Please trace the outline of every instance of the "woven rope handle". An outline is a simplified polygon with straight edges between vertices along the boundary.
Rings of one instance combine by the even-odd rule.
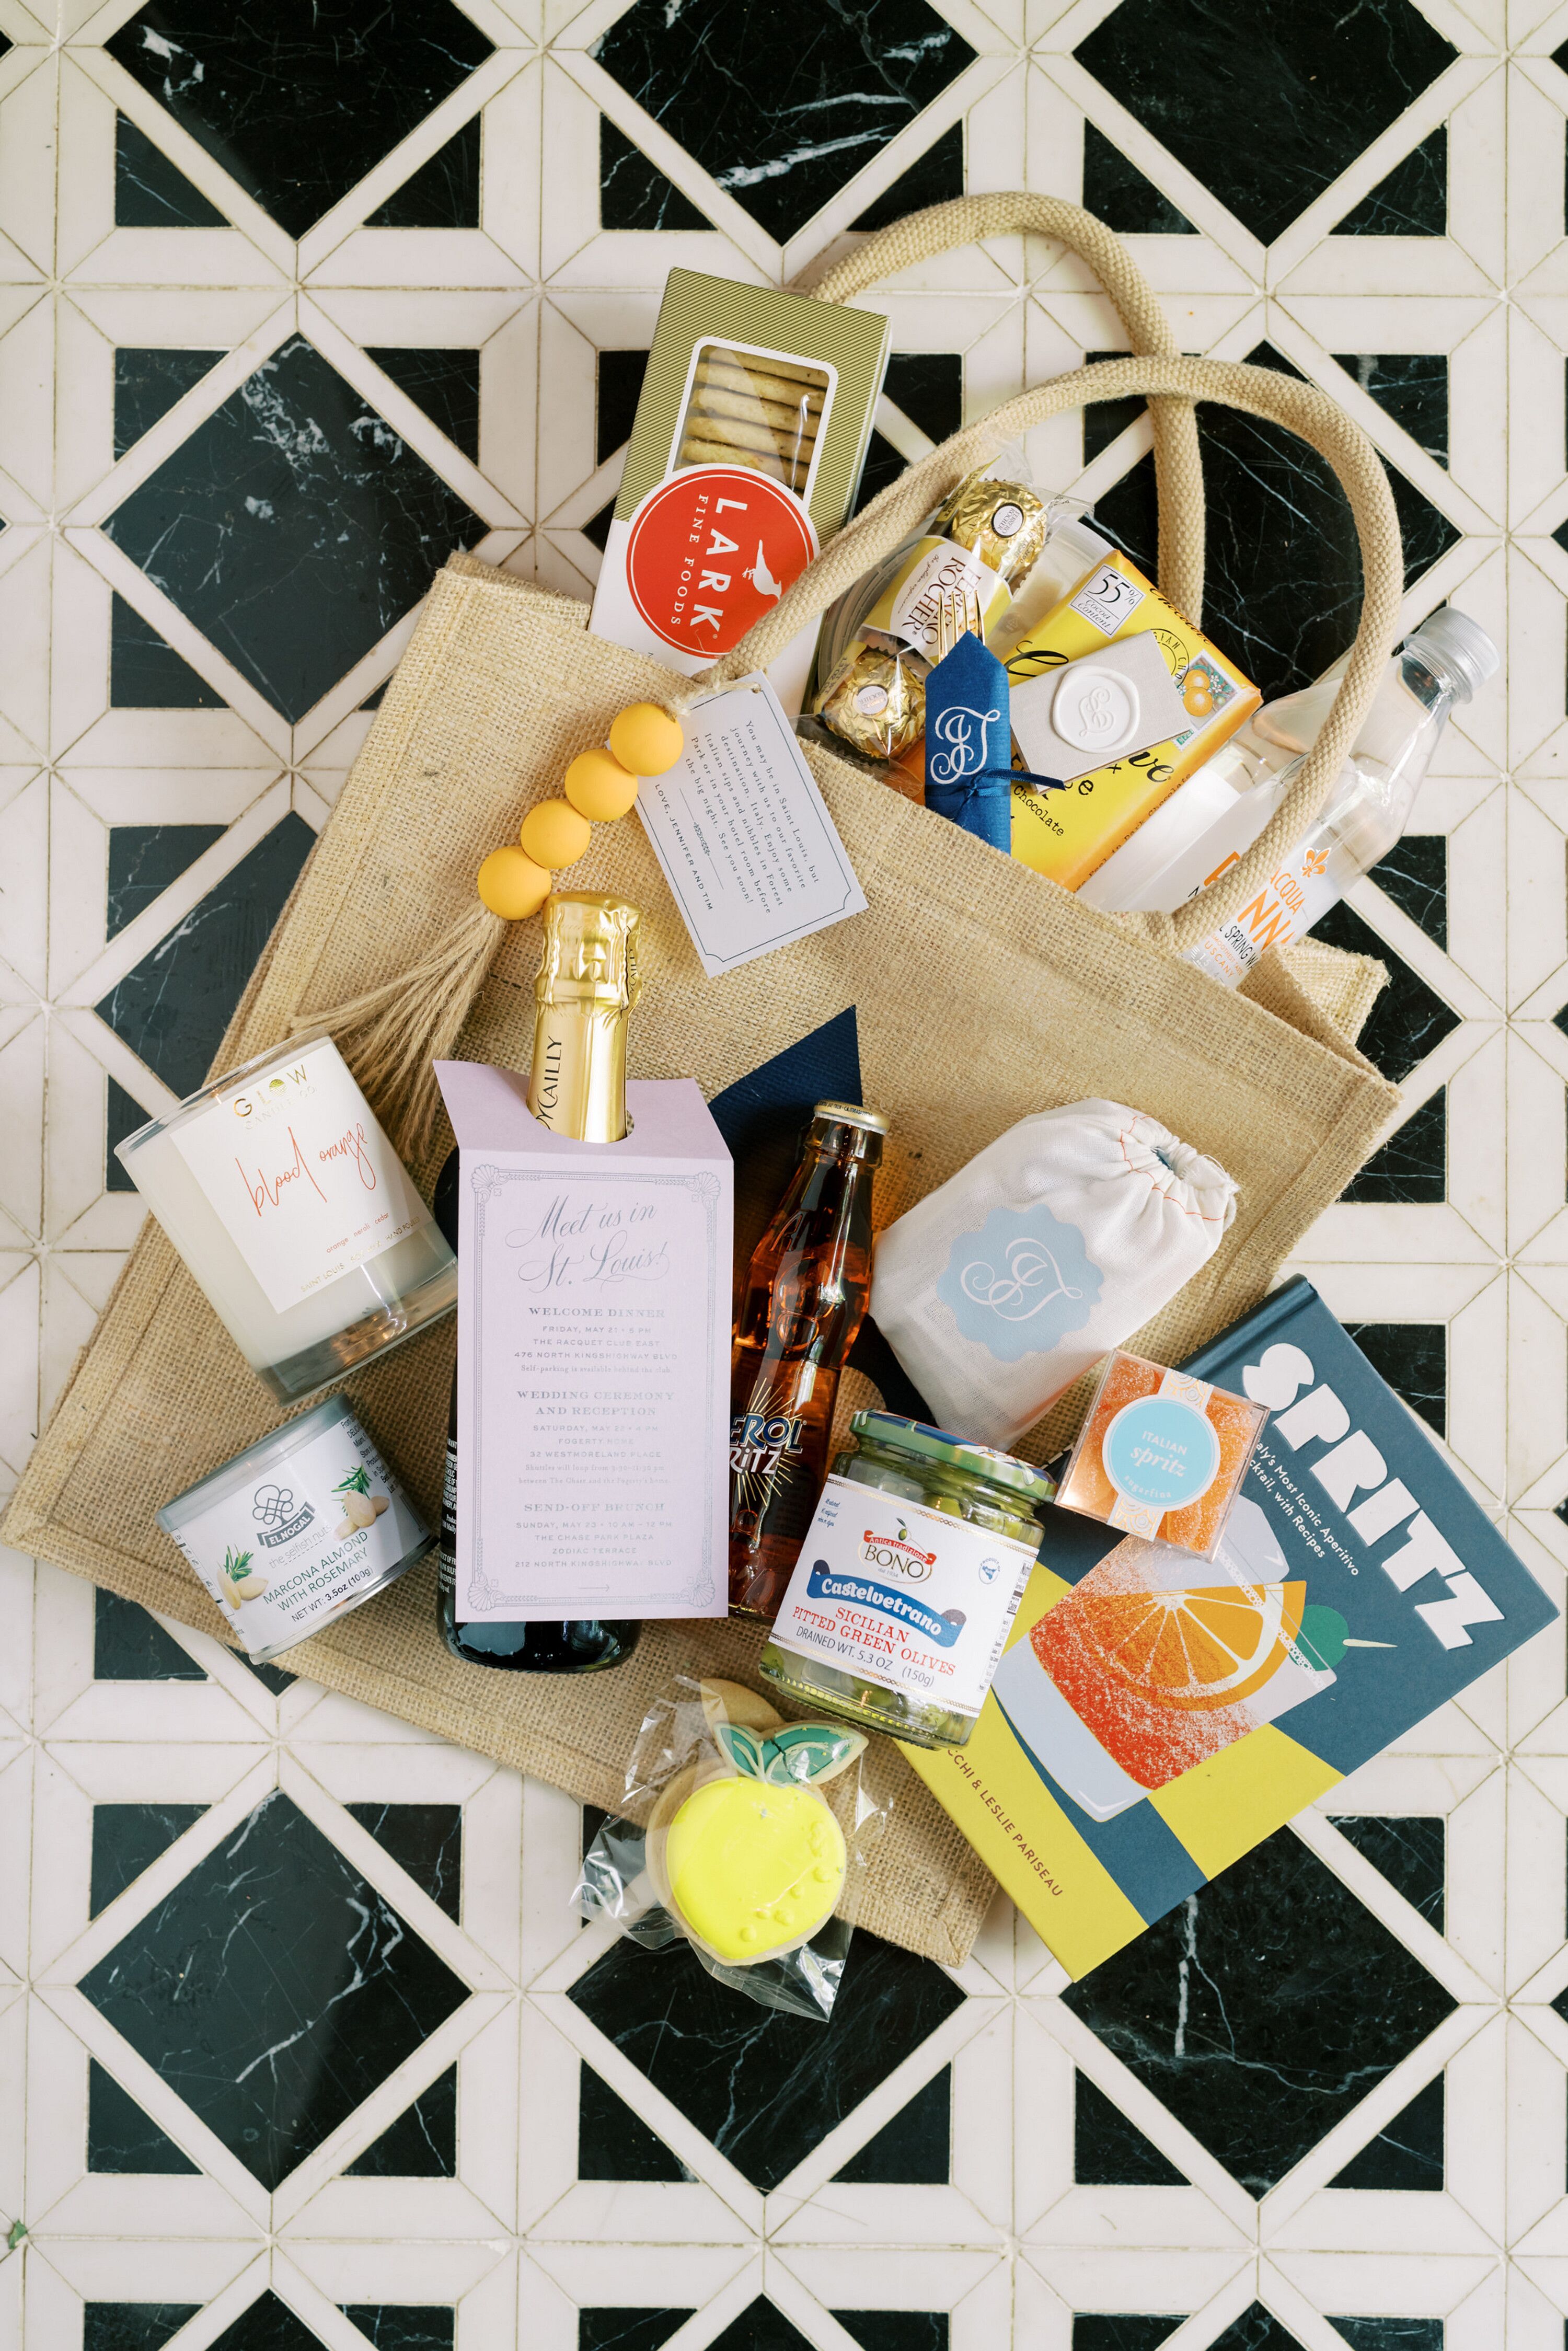
[[[1367,715],[1393,643],[1403,589],[1402,541],[1387,478],[1375,448],[1349,416],[1324,392],[1273,370],[1179,355],[1122,359],[1091,365],[1026,392],[955,435],[897,478],[831,542],[734,651],[694,684],[709,692],[769,663],[853,582],[898,547],[951,489],[1010,439],[1051,417],[1089,402],[1134,394],[1213,401],[1281,424],[1302,438],[1332,466],[1348,497],[1358,534],[1364,573],[1364,603],[1352,655],[1330,715],[1270,824],[1237,866],[1175,916],[1125,917],[1184,951],[1249,904],[1321,811]]]
[[[1176,356],[1179,348],[1162,303],[1121,238],[1092,214],[1055,197],[1017,192],[969,195],[919,211],[870,237],[827,274],[812,290],[816,299],[841,303],[926,258],[1001,234],[1033,233],[1062,243],[1088,263],[1115,308],[1134,356]],[[1193,622],[1201,622],[1205,561],[1205,496],[1195,412],[1190,402],[1155,398],[1151,406],[1159,523],[1158,579],[1162,591]]]

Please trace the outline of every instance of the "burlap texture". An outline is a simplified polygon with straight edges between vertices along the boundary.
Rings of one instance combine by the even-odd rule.
[[[1208,1268],[1137,1341],[1151,1355],[1175,1361],[1256,1301],[1306,1228],[1355,1172],[1398,1100],[1281,967],[1242,998],[837,759],[811,751],[813,768],[869,900],[868,913],[716,982],[706,979],[637,823],[599,827],[573,885],[623,892],[644,908],[646,993],[631,1031],[633,1075],[695,1075],[710,1095],[852,1004],[857,1010],[865,1092],[894,1121],[876,1203],[882,1224],[1029,1111],[1094,1092],[1139,1104],[1227,1165],[1241,1186],[1238,1221]],[[442,573],[367,743],[223,1047],[229,1067],[284,1035],[292,1019],[391,976],[465,911],[476,862],[630,701],[670,693],[668,673],[585,633],[583,609],[462,557]],[[222,1635],[219,1614],[152,1520],[156,1506],[276,1424],[278,1416],[157,1227],[150,1223],[16,1493],[4,1538],[185,1623]],[[447,1656],[434,1631],[431,1573],[424,1570],[288,1655],[290,1668],[608,1806],[619,1801],[626,1756],[649,1699],[678,1666],[752,1677],[758,1635],[730,1625],[650,1625],[631,1665],[602,1678],[532,1681],[467,1667]],[[894,1750],[878,1741],[876,1767],[897,1798],[888,1832],[851,1894],[852,1914],[880,1932],[952,1965],[967,1951],[993,1888],[988,1875]],[[449,1322],[350,1378],[354,1404],[428,1514],[435,1510],[455,1334]],[[529,1051],[535,921],[510,931],[463,1040],[466,1055],[522,1066]],[[428,1183],[449,1139],[444,1131],[421,1177]]]
[[[807,753],[867,895],[868,913],[716,982],[706,979],[637,824],[599,827],[571,885],[623,892],[643,907],[644,998],[631,1029],[633,1076],[695,1076],[709,1096],[852,1005],[856,1008],[865,1095],[894,1120],[875,1206],[883,1225],[1027,1112],[1094,1093],[1137,1104],[1224,1164],[1241,1186],[1239,1218],[1209,1266],[1134,1343],[1174,1362],[1254,1303],[1307,1228],[1358,1169],[1399,1101],[1351,1043],[1382,978],[1380,967],[1312,945],[1268,958],[1234,997],[1170,954],[1181,920],[1106,917],[816,748]],[[282,1040],[300,1017],[363,995],[432,952],[472,906],[475,867],[632,699],[688,704],[694,683],[585,633],[585,608],[458,556],[440,577],[348,784],[250,984],[214,1065],[221,1071]],[[1141,358],[1087,371],[1027,395],[910,470],[840,537],[741,650],[728,674],[761,660],[1004,437],[1074,402],[1141,391],[1153,396],[1162,499],[1161,584],[1198,618],[1204,541],[1193,400],[1220,398],[1293,425],[1332,459],[1353,499],[1367,573],[1367,608],[1340,700],[1287,804],[1231,883],[1264,872],[1281,827],[1310,821],[1375,689],[1397,602],[1398,539],[1383,471],[1355,427],[1322,395],[1267,371],[1181,359],[1156,300],[1118,242],[1087,214],[1051,199],[998,195],[933,209],[873,239],[818,288],[839,300],[925,254],[1009,228],[1060,236],[1097,266]],[[156,1506],[277,1424],[277,1414],[157,1227],[149,1222],[0,1526],[4,1539],[178,1620],[226,1638],[219,1613],[154,1523]],[[538,1680],[482,1671],[450,1658],[435,1633],[429,1568],[288,1654],[291,1669],[609,1807],[620,1802],[626,1758],[649,1702],[678,1668],[753,1679],[759,1635],[730,1624],[648,1625],[632,1663],[603,1677]],[[975,1855],[888,1741],[873,1741],[867,1767],[894,1802],[889,1826],[843,1906],[852,1918],[950,1966],[966,1957],[995,1887]],[[354,1405],[431,1519],[436,1511],[455,1338],[450,1321],[349,1379]],[[467,1057],[527,1065],[538,922],[507,932],[460,1043]],[[1078,1397],[1066,1397],[1021,1448],[1042,1458],[1076,1424]],[[852,1371],[841,1386],[840,1418],[876,1393]],[[417,1175],[427,1187],[451,1138],[444,1124]]]

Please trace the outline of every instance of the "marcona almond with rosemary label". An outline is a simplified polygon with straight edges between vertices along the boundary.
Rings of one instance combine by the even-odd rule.
[[[340,1395],[289,1423],[162,1507],[156,1516],[235,1628],[251,1661],[260,1664],[286,1650],[393,1582],[430,1549],[433,1541],[413,1511],[402,1488]]]

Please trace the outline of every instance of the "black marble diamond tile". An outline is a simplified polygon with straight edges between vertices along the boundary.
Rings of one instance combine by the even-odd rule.
[[[746,0],[691,0],[673,10],[664,0],[635,0],[590,51],[611,76],[777,240],[786,241],[971,63],[976,52],[923,0],[842,0],[816,11],[779,11]]]
[[[1097,2186],[1186,2186],[1186,2178],[1091,2079],[1080,2072],[1074,2072],[1073,2179],[1079,2184]]]
[[[1440,2074],[1374,2138],[1359,2150],[1328,2184],[1338,2189],[1441,2192],[1445,2180],[1445,2082]]]
[[[344,1807],[454,1921],[459,1918],[463,1814],[460,1804],[427,1802],[356,1802]]]
[[[237,1659],[265,1686],[275,1698],[281,1697],[298,1677],[272,1663],[260,1663],[242,1656]]]
[[[370,14],[352,0],[272,0],[261,14],[212,8],[208,0],[152,0],[105,44],[111,54],[291,236],[299,237],[492,54],[493,45],[447,0],[384,0]]]
[[[289,2307],[268,2289],[214,2339],[210,2351],[320,2351],[320,2337]]]
[[[480,225],[482,115],[475,114],[374,212],[367,216],[366,226],[381,228],[477,228]]]
[[[1454,2009],[1453,2000],[1299,1839],[1281,1830],[1247,1855],[1061,1997],[1249,2191],[1260,2198]]]
[[[1444,2320],[1434,2317],[1409,2318],[1381,2316],[1332,2316],[1330,2322],[1355,2351],[1443,2351],[1445,2334]]]
[[[425,593],[434,572],[455,547],[475,545],[487,527],[308,341],[297,337],[267,360],[105,522],[102,528],[288,719],[298,719]]]
[[[246,985],[315,840],[309,827],[292,810],[94,1008],[101,1019],[182,1098],[202,1083]]]
[[[83,2304],[82,2351],[160,2351],[174,2333],[198,2313],[201,2304],[88,2302]]]
[[[115,1154],[115,1145],[147,1123],[148,1113],[111,1077],[106,1082],[105,1190],[113,1193],[131,1193],[137,1188]],[[199,1667],[193,1667],[193,1677],[205,1677]]]
[[[1445,835],[1406,833],[1394,849],[1371,869],[1372,880],[1446,953],[1448,946],[1448,841]]]
[[[810,2351],[809,2341],[767,2297],[759,2296],[712,2340],[711,2351]]]
[[[1447,1089],[1439,1088],[1421,1104],[1373,1155],[1342,1196],[1346,1201],[1416,1204],[1442,1202],[1447,1196]]]
[[[120,708],[223,708],[225,699],[117,592],[111,593],[110,705]]]
[[[455,2066],[447,2069],[344,2170],[347,2177],[452,2178],[456,2174],[457,2075]]]
[[[1083,206],[1122,234],[1197,234],[1193,225],[1153,183],[1090,121],[1084,120],[1082,200]]]
[[[1358,1040],[1359,1048],[1393,1083],[1399,1084],[1459,1023],[1460,1017],[1349,906],[1341,902],[1314,925],[1311,936],[1333,946],[1383,961],[1390,976],[1378,997]]]
[[[132,825],[111,827],[109,831],[106,916],[106,938],[113,939],[224,834],[223,825]]]
[[[94,1804],[92,1815],[89,1884],[89,1917],[95,1917],[209,1809],[205,1804],[130,1802]]]
[[[589,2064],[580,2068],[578,2156],[578,2179],[672,2182],[689,2181],[695,2176],[658,2135],[620,2096]]]
[[[944,2067],[845,2163],[834,2179],[848,2184],[947,2184],[951,2172],[952,2093],[951,2068]]]
[[[1335,225],[1334,234],[1378,235],[1444,235],[1447,231],[1448,193],[1448,127],[1442,124],[1414,149]]]
[[[685,1949],[651,1955],[625,1942],[613,1947],[570,1990],[572,2001],[759,2189],[768,2191],[960,2004],[964,1996],[940,1968],[860,1929],[853,1938],[835,2007],[827,2026],[743,2001],[710,1979]]]
[[[1428,455],[1446,468],[1448,463],[1448,362],[1447,355],[1424,353],[1390,355],[1334,353],[1337,361],[1417,444]]]
[[[831,2314],[866,2351],[948,2351],[949,2321],[947,2312],[867,2309],[833,2311]]]
[[[600,193],[601,226],[607,230],[710,230],[713,225],[606,114],[600,117]]]
[[[1286,2328],[1281,2320],[1255,2301],[1243,2314],[1213,2341],[1212,2351],[1303,2351],[1298,2337]]]
[[[432,2305],[374,2304],[371,2305],[341,2305],[344,2314],[378,2351],[454,2351],[456,2315],[455,2308]]]
[[[1343,1326],[1383,1378],[1440,1437],[1447,1433],[1447,1326],[1439,1324],[1349,1322]]]
[[[223,351],[162,348],[117,347],[114,353],[113,449],[116,461],[223,358]]]
[[[367,355],[437,423],[441,430],[472,462],[477,464],[479,450],[480,354],[478,350],[367,347]]]
[[[1155,2351],[1183,2322],[1181,2314],[1078,2313],[1072,2317],[1071,2351]]]
[[[199,2169],[96,2059],[89,2058],[89,2080],[87,2169],[91,2174],[193,2175]]]
[[[1269,697],[1311,683],[1346,650],[1354,636],[1361,606],[1361,564],[1349,506],[1328,468],[1304,444],[1281,427],[1213,404],[1203,411],[1200,432],[1208,518],[1208,554],[1204,624]],[[1157,537],[1153,461],[1150,454],[1096,502],[1093,522],[1154,576]],[[1454,526],[1392,465],[1386,467],[1404,541],[1406,587],[1425,571],[1460,537]],[[1249,362],[1301,374],[1265,341],[1248,354]]]
[[[889,360],[885,382],[886,397],[934,442],[940,443],[957,430],[963,420],[963,361],[961,353],[894,353]],[[881,433],[873,429],[854,510],[857,514],[879,492],[905,470],[906,461]]]
[[[660,2351],[660,2346],[694,2314],[691,2310],[622,2306],[585,2306],[579,2309],[578,2351]]]
[[[141,1606],[99,1586],[94,1591],[94,1677],[104,1681],[205,1680],[208,1677],[196,1660]],[[147,1116],[138,1109],[136,1124],[145,1124]]]
[[[227,221],[131,120],[117,112],[114,217],[117,227],[227,227]]]
[[[1369,0],[1347,16],[1336,0],[1301,0],[1297,6],[1258,11],[1240,5],[1206,5],[1203,0],[1124,0],[1075,50],[1076,59],[1266,244],[1278,237],[1452,61],[1458,53],[1406,0]]]
[[[962,196],[965,192],[964,124],[961,120],[940,136],[929,148],[850,225],[855,231],[871,232],[891,225],[913,212]]]
[[[268,2189],[276,2185],[468,1997],[465,1987],[284,1793],[276,1792],[80,1982],[80,1991]]]
[[[1440,1934],[1445,1928],[1446,1822],[1442,1815],[1381,1816],[1332,1816],[1334,1825]]]
[[[580,527],[583,534],[602,554],[607,544],[610,527],[613,517],[615,502],[612,498],[592,517]]]
[[[630,439],[650,354],[646,349],[604,349],[596,354],[596,465]]]

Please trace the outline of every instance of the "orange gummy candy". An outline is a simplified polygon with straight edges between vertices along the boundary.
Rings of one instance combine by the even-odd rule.
[[[1211,1554],[1266,1415],[1263,1408],[1227,1391],[1211,1388],[1205,1410],[1219,1441],[1219,1464],[1212,1483],[1201,1496],[1182,1509],[1166,1511],[1156,1527],[1155,1540],[1207,1556]],[[1112,1421],[1125,1405],[1157,1393],[1166,1375],[1166,1367],[1118,1350],[1113,1354],[1058,1499],[1059,1504],[1110,1523],[1121,1499],[1105,1468],[1103,1457],[1103,1437]]]

